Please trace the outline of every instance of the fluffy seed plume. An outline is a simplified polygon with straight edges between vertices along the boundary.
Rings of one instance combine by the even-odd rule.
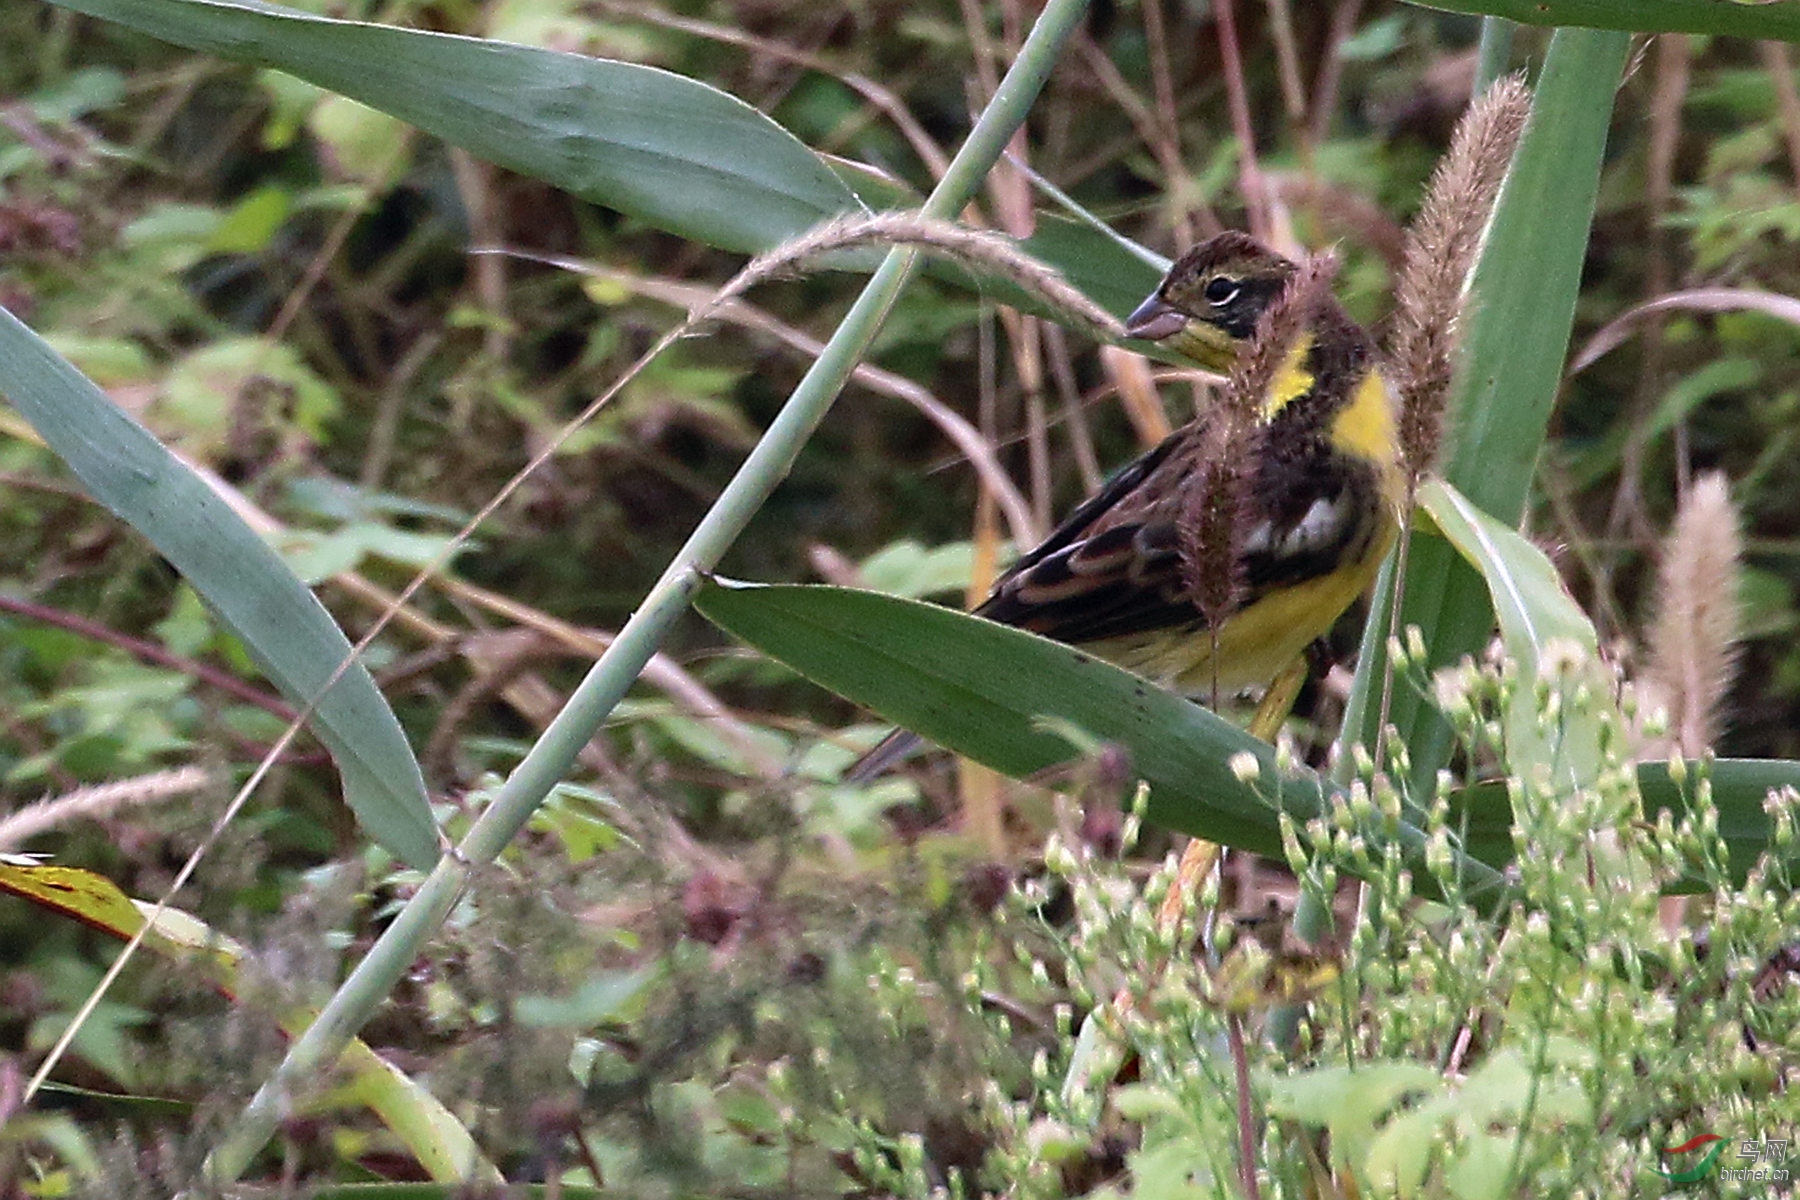
[[[1261,318],[1255,336],[1239,358],[1219,399],[1217,414],[1209,424],[1191,488],[1178,518],[1178,541],[1183,581],[1189,596],[1215,634],[1236,606],[1241,590],[1242,545],[1255,466],[1262,459],[1256,443],[1263,434],[1263,403],[1319,304],[1327,297],[1338,266],[1335,256],[1322,254],[1305,259]]]
[[[764,280],[792,273],[802,262],[831,253],[873,245],[913,245],[1012,283],[1064,319],[1103,341],[1116,342],[1125,336],[1120,323],[1047,266],[1020,250],[1016,243],[1002,235],[926,218],[914,213],[886,213],[870,216],[848,215],[828,221],[754,259],[705,304],[690,312],[691,325],[707,320],[719,307]]]
[[[1246,425],[1234,434],[1231,421],[1215,421],[1207,430],[1192,483],[1179,514],[1179,544],[1183,581],[1189,596],[1211,629],[1218,630],[1234,608],[1242,585],[1240,556],[1247,499],[1253,472],[1249,467],[1258,457],[1252,442],[1259,435],[1256,425]]]
[[[0,851],[16,847],[32,836],[82,818],[103,820],[127,809],[135,809],[186,796],[214,785],[215,781],[210,773],[198,766],[187,766],[108,783],[83,787],[62,796],[39,801],[10,814],[0,821]]]
[[[1739,624],[1737,592],[1741,547],[1737,515],[1723,474],[1712,472],[1698,478],[1682,501],[1673,528],[1663,547],[1656,618],[1648,631],[1648,663],[1644,683],[1650,702],[1667,708],[1670,747],[1689,757],[1699,757],[1716,739],[1722,705],[1735,673]]]
[[[1419,213],[1407,232],[1389,357],[1392,380],[1400,401],[1399,435],[1401,463],[1411,487],[1433,466],[1441,441],[1444,417],[1453,377],[1467,285],[1499,191],[1530,111],[1530,93],[1519,78],[1507,77],[1496,81],[1469,109],[1457,127],[1447,153],[1434,172]]]

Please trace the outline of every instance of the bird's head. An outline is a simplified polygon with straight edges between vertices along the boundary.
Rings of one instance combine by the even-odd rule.
[[[1245,234],[1227,231],[1198,244],[1175,262],[1159,286],[1128,318],[1125,329],[1130,336],[1156,342],[1220,375],[1230,370],[1239,353],[1255,334],[1258,322],[1295,273],[1297,265]]]

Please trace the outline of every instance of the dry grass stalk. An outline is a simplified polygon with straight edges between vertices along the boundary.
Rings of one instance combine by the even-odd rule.
[[[706,320],[720,306],[762,281],[789,273],[803,262],[826,254],[873,245],[910,245],[924,248],[967,267],[992,274],[1014,284],[1059,316],[1104,341],[1118,341],[1125,335],[1119,322],[1050,268],[1019,249],[1015,242],[1001,235],[907,213],[885,213],[871,216],[849,215],[833,219],[755,258],[708,303],[690,313],[690,324]]]
[[[1441,443],[1467,287],[1498,193],[1529,114],[1530,92],[1518,78],[1510,77],[1496,81],[1471,107],[1457,127],[1449,150],[1435,171],[1419,213],[1408,232],[1403,265],[1396,292],[1396,313],[1389,357],[1392,380],[1400,401],[1399,437],[1402,465],[1412,486],[1432,467]]]

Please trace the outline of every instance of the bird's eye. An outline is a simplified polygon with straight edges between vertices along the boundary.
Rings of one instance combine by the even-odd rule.
[[[1238,295],[1240,288],[1239,282],[1228,277],[1216,277],[1208,282],[1203,290],[1205,300],[1216,307],[1221,307],[1227,304]]]

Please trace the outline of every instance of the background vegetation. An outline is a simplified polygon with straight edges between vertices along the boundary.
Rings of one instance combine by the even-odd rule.
[[[876,729],[864,715],[688,620],[567,781],[413,968],[364,1038],[438,1096],[507,1178],[684,1194],[1233,1192],[1241,1134],[1226,1014],[1260,1016],[1283,993],[1242,950],[1238,990],[1156,930],[1162,834],[1122,847],[1123,788],[1098,754],[1079,810],[943,768],[863,789],[831,782]],[[352,636],[553,434],[743,260],[485,163],[382,115],[273,71],[189,52],[34,0],[0,0],[0,301],[175,449],[241,494]],[[1520,1194],[1654,1182],[1655,1150],[1700,1132],[1783,1138],[1798,1115],[1781,1096],[1795,1001],[1761,972],[1795,926],[1783,879],[1738,887],[1713,863],[1709,956],[1684,942],[1618,973],[1568,941],[1626,955],[1656,939],[1654,887],[1595,888],[1579,871],[1527,883],[1526,911],[1582,910],[1573,926],[1498,926],[1467,908],[1400,922],[1409,885],[1384,874],[1331,960],[1352,983],[1309,1044],[1302,1084],[1257,1083],[1269,1189],[1323,1177],[1409,1180],[1406,1147],[1441,1149],[1419,1177],[1461,1195],[1495,1128],[1531,1130],[1493,1177]],[[1527,521],[1620,663],[1642,659],[1659,539],[1698,472],[1724,471],[1745,532],[1741,667],[1722,709],[1721,755],[1800,758],[1795,323],[1779,307],[1657,313],[1591,362],[1580,348],[1633,304],[1701,286],[1800,293],[1800,93],[1786,44],[1674,35],[1635,44],[1612,124],[1569,367]],[[1166,254],[1217,228],[1253,224],[1344,256],[1338,292],[1358,318],[1383,326],[1403,228],[1475,80],[1479,20],[1398,4],[1270,5],[1196,6],[1095,6],[967,220],[1029,234],[1036,172],[1114,228]],[[745,305],[664,353],[530,478],[373,648],[368,663],[419,753],[438,820],[463,831],[711,504],[852,300],[858,279],[820,272],[758,286]],[[135,965],[79,1034],[52,1093],[15,1112],[20,1085],[114,954],[111,938],[13,899],[0,901],[0,1186],[19,1194],[160,1195],[185,1184],[283,1052],[275,1014],[322,999],[419,882],[353,824],[325,750],[305,738],[291,746],[176,903],[244,944],[254,964],[224,998],[188,969]],[[1185,380],[1151,393],[1143,365],[1014,314],[957,279],[921,277],[901,295],[861,376],[721,565],[753,580],[830,579],[953,599],[991,573],[1005,535],[1046,524],[1196,399]],[[18,843],[156,898],[293,711],[162,556],[91,501],[21,419],[3,414],[0,771],[8,808],[111,780],[137,783]],[[766,112],[805,143],[929,192],[1034,16],[1022,7],[490,4],[318,8],[322,12],[639,61],[708,82]],[[343,1090],[289,1119],[254,1175],[299,1186],[422,1176],[416,1150]],[[919,404],[923,396],[972,422],[1022,499],[1001,505]],[[1122,1077],[1085,1013],[1129,982],[1153,979]],[[1322,1065],[1365,1058],[1392,1073],[1341,1097]],[[1246,869],[1226,897],[1243,914],[1287,889]],[[1328,742],[1342,693],[1321,685],[1305,707]],[[1520,29],[1507,62],[1535,70],[1549,35]],[[1296,839],[1292,866],[1328,872],[1332,846]],[[1603,991],[1591,1024],[1544,997]],[[1495,1102],[1430,1088],[1484,1071]],[[1479,721],[1461,730],[1470,763],[1484,760]],[[1477,713],[1504,685],[1467,681]],[[1547,817],[1528,845],[1574,836]]]

